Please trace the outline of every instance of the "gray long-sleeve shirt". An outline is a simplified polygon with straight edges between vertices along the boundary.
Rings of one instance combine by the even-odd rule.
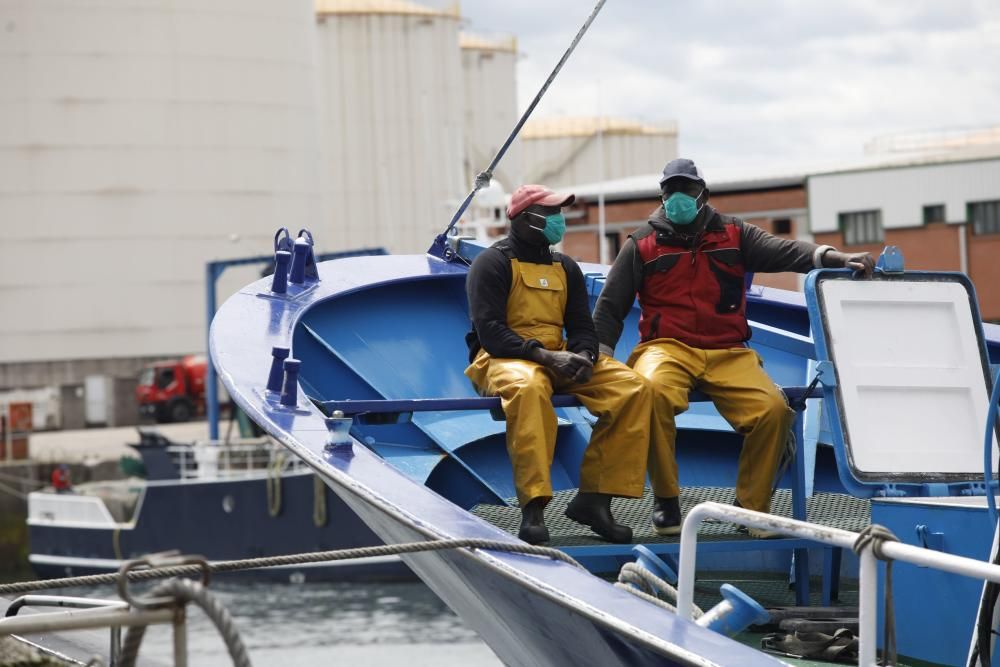
[[[697,234],[688,235],[679,233],[667,219],[661,206],[656,208],[644,226],[631,235],[622,248],[611,269],[594,311],[594,321],[601,346],[613,349],[621,335],[623,324],[643,284],[643,262],[635,241],[651,233],[665,233],[674,239],[688,239],[693,247],[697,240]],[[820,246],[808,242],[781,238],[737,218],[722,215],[706,205],[704,229],[719,229],[724,224],[731,223],[739,226],[742,261],[746,271],[764,273],[790,271],[804,273],[821,266],[822,254],[831,246]]]

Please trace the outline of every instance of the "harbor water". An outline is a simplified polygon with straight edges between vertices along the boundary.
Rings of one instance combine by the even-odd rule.
[[[230,612],[255,666],[282,665],[356,664],[373,667],[405,665],[411,667],[483,665],[501,665],[491,650],[422,583],[320,583],[288,584],[230,581],[213,581],[210,588]],[[213,624],[192,604],[188,624],[189,663],[194,667],[221,667],[233,664]],[[172,666],[172,629],[168,626],[153,626],[148,629],[140,651],[140,659]],[[118,597],[111,587],[68,589],[56,593],[113,599]]]

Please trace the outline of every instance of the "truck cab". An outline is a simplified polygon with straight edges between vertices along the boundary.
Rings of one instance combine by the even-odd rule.
[[[182,422],[204,413],[204,386],[207,361],[203,356],[189,356],[179,360],[168,360],[157,362],[144,368],[140,373],[136,390],[136,395],[141,416],[152,418],[158,422]]]

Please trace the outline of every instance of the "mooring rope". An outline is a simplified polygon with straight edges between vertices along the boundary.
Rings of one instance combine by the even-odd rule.
[[[347,560],[383,556],[466,548],[541,556],[567,563],[583,569],[581,565],[571,557],[556,549],[506,541],[477,539],[450,539],[307,553],[226,561],[209,562],[209,570],[214,573],[227,572],[276,566]],[[25,592],[79,586],[114,584],[120,579],[118,572],[98,575],[91,575],[5,584],[0,584],[0,594]],[[130,570],[127,575],[130,582],[180,576],[200,575],[204,569],[201,565],[179,565],[141,570]]]
[[[250,667],[251,663],[245,646],[229,612],[201,583],[186,579],[173,579],[157,585],[150,593],[151,597],[171,596],[175,601],[183,604],[195,603],[212,622],[223,639],[233,663],[234,667]],[[122,667],[135,667],[140,646],[147,626],[131,626],[124,639],[120,663]]]
[[[666,609],[676,614],[676,607],[671,603],[676,603],[678,595],[677,589],[665,580],[636,563],[625,563],[621,569],[615,586]],[[702,616],[704,612],[697,605],[693,605],[694,619]],[[670,601],[665,600],[660,596],[664,594],[669,597]]]

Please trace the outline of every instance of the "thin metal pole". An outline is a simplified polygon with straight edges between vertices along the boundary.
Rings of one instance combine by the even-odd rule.
[[[503,157],[529,117],[540,101],[549,87],[581,40],[605,4],[607,0],[599,0],[590,15],[582,26],[573,40],[517,123],[504,143],[500,148],[487,168],[477,176],[473,188],[461,204],[444,232],[437,239],[443,239],[457,223],[468,207],[476,193],[482,188],[487,186],[492,178],[493,171]]]
[[[211,357],[211,346],[210,335],[206,335],[206,353],[207,363],[205,383],[206,416],[209,428],[209,440],[214,441],[219,440],[219,414],[217,376],[213,361]],[[209,262],[206,266],[206,332],[210,334],[211,324],[217,308],[216,284],[220,273],[215,262]]]
[[[186,609],[182,606],[178,606],[175,610],[173,622],[173,638],[174,660],[175,667],[187,667],[187,644],[186,621]]]
[[[31,634],[44,632],[99,628],[115,626],[147,625],[157,623],[170,623],[173,619],[173,609],[143,610],[96,609],[77,611],[58,612],[19,617],[6,618],[0,621],[0,636],[11,634]]]

